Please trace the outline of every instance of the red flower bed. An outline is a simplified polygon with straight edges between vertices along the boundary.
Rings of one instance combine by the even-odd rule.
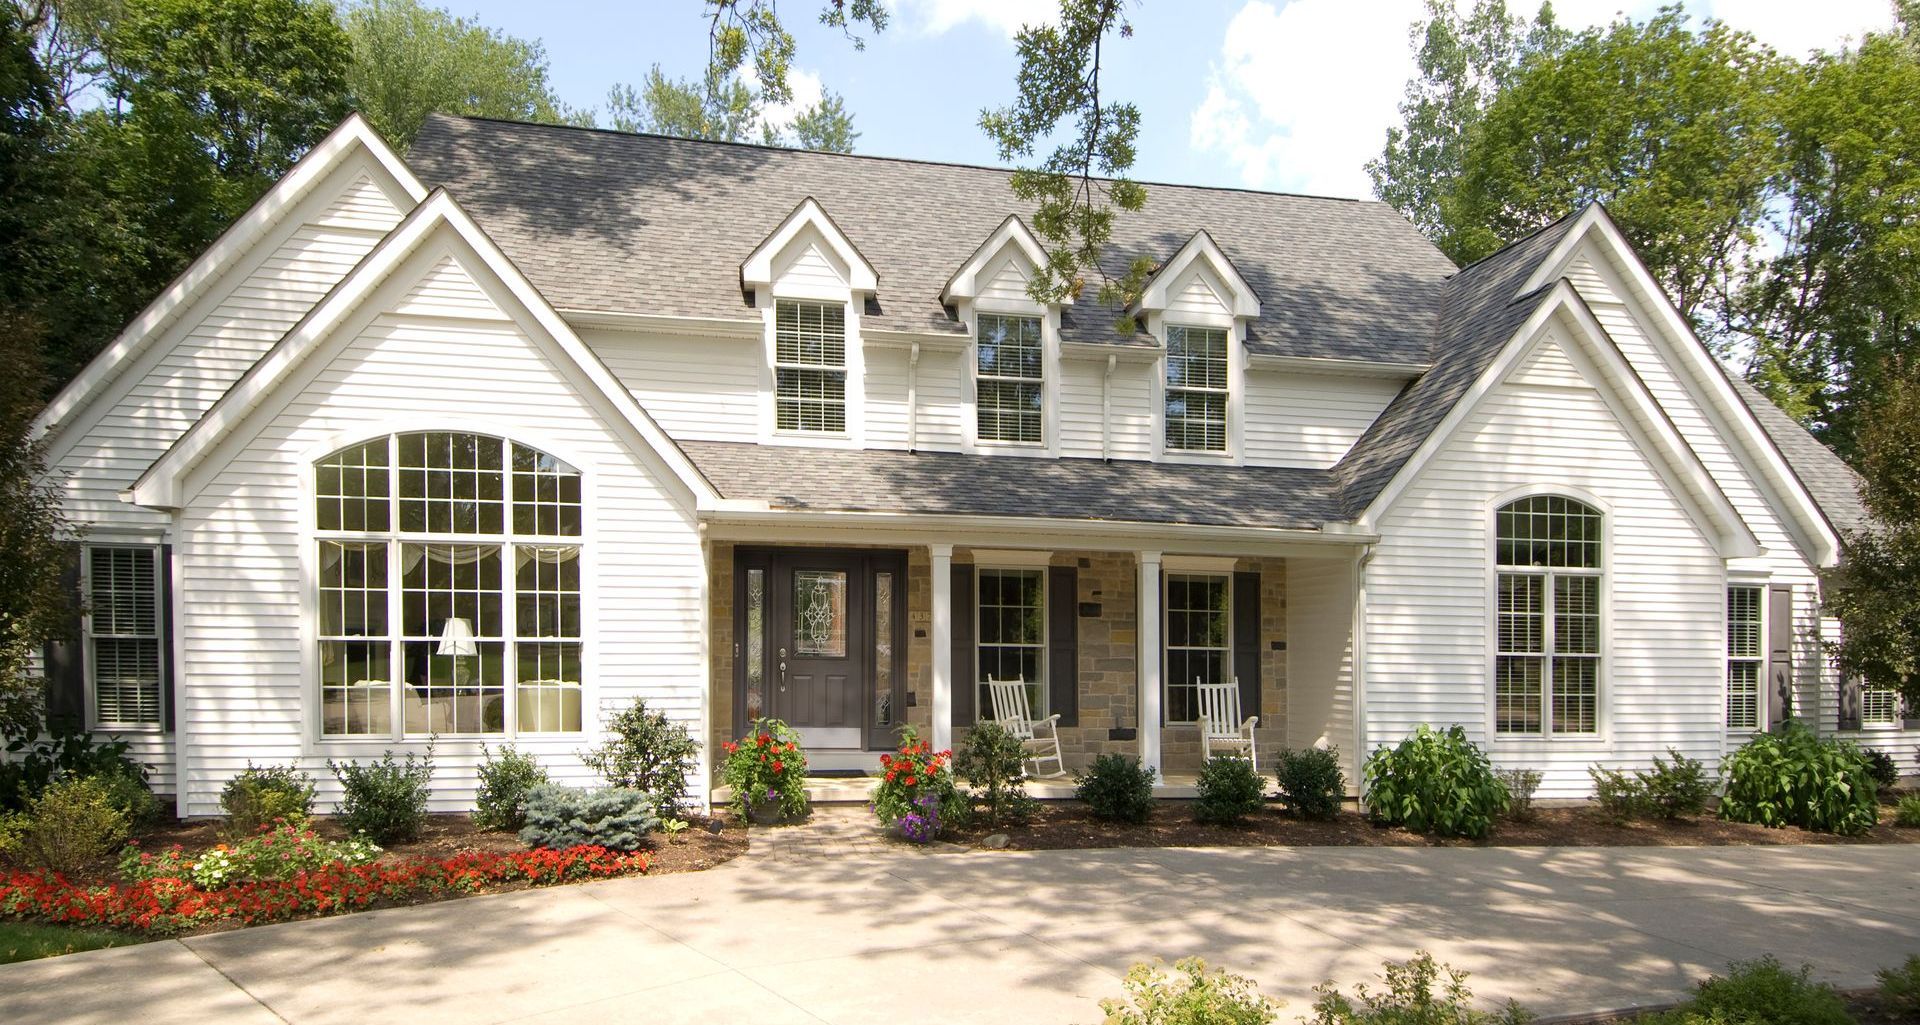
[[[297,874],[290,879],[253,882],[215,890],[201,890],[188,881],[169,877],[101,886],[76,885],[55,872],[14,872],[0,879],[0,916],[169,936],[218,923],[258,924],[365,909],[379,903],[426,899],[513,884],[539,886],[646,872],[651,861],[645,852],[622,853],[584,845],[564,850],[538,849],[508,854],[466,852],[444,859],[349,867],[336,865]]]

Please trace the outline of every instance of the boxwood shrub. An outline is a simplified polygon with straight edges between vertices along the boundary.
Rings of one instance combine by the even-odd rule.
[[[1096,818],[1139,824],[1146,822],[1151,812],[1156,775],[1152,769],[1129,757],[1112,753],[1099,755],[1088,768],[1076,774],[1076,796],[1088,804]]]
[[[1507,808],[1508,794],[1481,748],[1471,742],[1459,724],[1438,732],[1424,723],[1395,748],[1380,748],[1368,760],[1363,771],[1369,815],[1377,822],[1400,825],[1417,832],[1482,839],[1490,830],[1495,817]]]

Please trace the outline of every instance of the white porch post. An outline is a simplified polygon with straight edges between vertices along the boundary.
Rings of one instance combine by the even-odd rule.
[[[929,548],[931,562],[932,612],[932,708],[932,748],[937,751],[950,749],[952,745],[952,704],[953,682],[952,645],[953,616],[952,601],[952,562],[953,546],[949,544],[931,544]]]
[[[1137,723],[1140,757],[1143,764],[1161,776],[1161,745],[1162,693],[1160,585],[1161,569],[1161,552],[1141,551],[1139,556],[1136,676],[1138,681]]]

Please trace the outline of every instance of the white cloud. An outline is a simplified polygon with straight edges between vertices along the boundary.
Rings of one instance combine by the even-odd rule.
[[[1190,143],[1198,150],[1225,160],[1248,186],[1342,196],[1368,196],[1372,190],[1363,165],[1379,153],[1413,67],[1408,28],[1425,13],[1422,0],[1277,0],[1250,0],[1230,20],[1205,96],[1190,117]],[[1717,0],[1705,12],[1755,34],[1761,41],[1796,57],[1813,48],[1833,48],[1891,20],[1884,0]],[[1643,19],[1656,9],[1658,0],[1556,0],[1553,6],[1561,23],[1576,29],[1607,22],[1622,12]]]
[[[1010,40],[1027,24],[1053,23],[1057,21],[1059,8],[1058,0],[901,0],[899,7],[907,16],[911,26],[930,35],[939,35],[968,23],[978,23],[1001,33]]]
[[[776,133],[784,133],[803,111],[821,101],[825,92],[819,73],[799,68],[790,68],[786,77],[792,97],[785,103],[767,105],[761,110],[760,124],[770,128]],[[758,89],[758,78],[750,64],[742,69],[742,80],[751,89]]]

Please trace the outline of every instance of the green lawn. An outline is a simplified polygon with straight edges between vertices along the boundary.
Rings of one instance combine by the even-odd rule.
[[[141,938],[105,930],[93,930],[54,925],[6,921],[0,921],[0,964],[22,961],[75,952],[143,942]]]

